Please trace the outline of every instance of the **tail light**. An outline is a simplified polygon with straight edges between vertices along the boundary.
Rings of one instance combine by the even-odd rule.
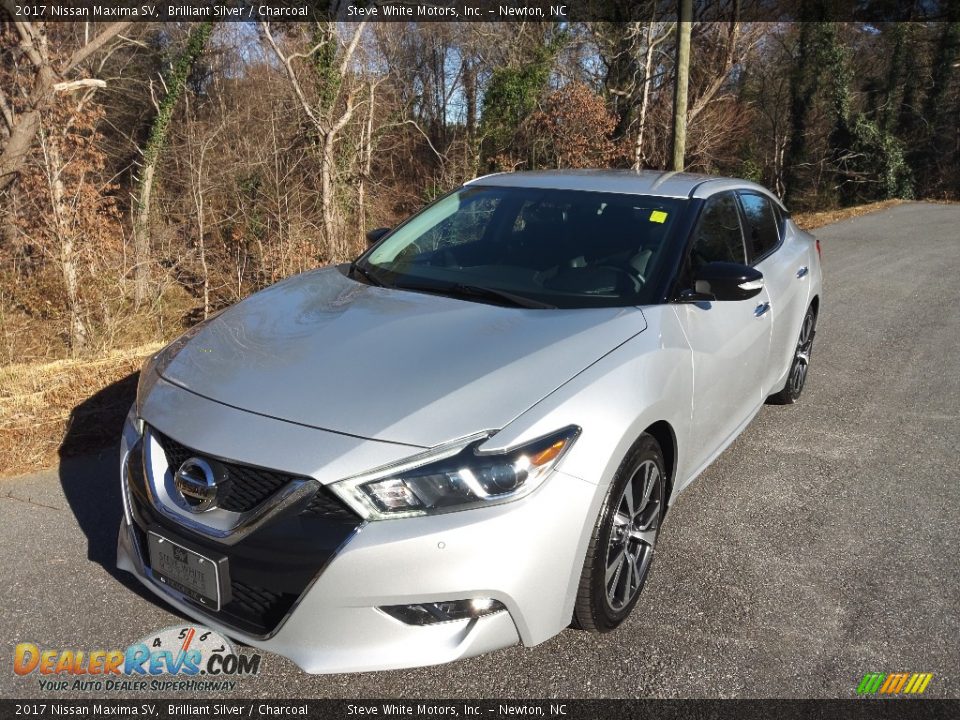
[[[816,239],[815,240],[815,244],[818,255],[818,258],[822,259],[822,253],[821,246],[819,238],[818,238]]]

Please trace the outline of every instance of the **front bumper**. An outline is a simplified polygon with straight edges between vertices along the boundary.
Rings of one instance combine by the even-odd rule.
[[[516,644],[519,640],[516,628],[508,612],[501,612],[468,621],[459,621],[423,627],[407,625],[371,607],[352,607],[326,597],[323,590],[310,590],[274,635],[266,638],[247,635],[219,622],[209,614],[175,596],[148,576],[130,527],[124,523],[120,529],[118,545],[118,567],[135,575],[148,589],[183,613],[206,626],[243,643],[285,656],[309,673],[326,673],[386,670],[444,663]]]
[[[297,600],[269,632],[260,633],[239,627],[231,618],[204,609],[155,581],[146,565],[142,537],[147,527],[142,513],[132,510],[126,470],[129,450],[137,436],[130,430],[125,433],[121,457],[127,516],[120,529],[117,566],[134,574],[151,591],[200,623],[247,644],[285,656],[310,673],[323,673],[384,670],[444,663],[516,644],[534,645],[560,632],[569,624],[591,519],[595,516],[596,486],[558,471],[532,495],[515,503],[437,516],[380,521],[359,525],[323,563]],[[507,610],[473,619],[422,626],[407,625],[377,609],[381,606],[444,601],[488,596],[503,603]],[[196,536],[167,525],[163,531],[197,542]],[[239,551],[210,540],[211,550],[229,555]]]

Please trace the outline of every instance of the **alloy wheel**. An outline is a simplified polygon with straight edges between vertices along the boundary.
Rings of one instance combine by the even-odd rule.
[[[804,319],[791,370],[790,383],[791,392],[795,395],[799,395],[803,388],[807,376],[815,331],[815,315],[809,310]]]
[[[616,507],[606,553],[605,587],[607,600],[612,610],[619,611],[628,606],[642,587],[653,556],[661,515],[662,489],[663,475],[658,465],[653,459],[647,459],[640,464],[626,484]]]

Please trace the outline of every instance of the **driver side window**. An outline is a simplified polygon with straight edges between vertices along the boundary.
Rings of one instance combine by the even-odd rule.
[[[732,193],[723,193],[709,198],[703,210],[694,234],[690,255],[690,269],[694,271],[704,265],[715,261],[732,262],[745,264],[746,257],[740,220],[736,199]]]

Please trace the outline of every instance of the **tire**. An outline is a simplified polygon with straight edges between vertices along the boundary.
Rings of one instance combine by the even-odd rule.
[[[797,403],[802,393],[808,373],[816,329],[817,315],[812,305],[804,317],[795,352],[784,388],[779,392],[770,396],[767,401],[772,404],[786,405]]]
[[[609,488],[589,542],[576,600],[572,626],[594,632],[609,632],[618,626],[629,616],[639,597],[649,572],[665,506],[665,487],[668,479],[661,449],[653,437],[644,433],[625,456]]]

